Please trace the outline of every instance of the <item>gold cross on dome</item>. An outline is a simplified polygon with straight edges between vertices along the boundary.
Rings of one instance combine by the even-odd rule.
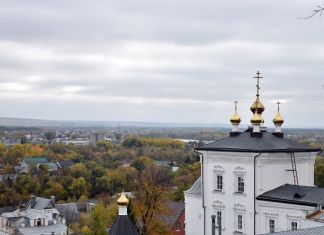
[[[280,106],[281,102],[279,101],[276,103],[278,107],[277,106],[278,109],[278,113],[280,110]]]
[[[238,101],[236,101],[234,102],[235,106],[235,112],[237,112],[237,109]]]
[[[253,77],[257,79],[257,86],[256,84],[257,90],[257,96],[259,96],[260,84],[260,78],[264,78],[260,76],[260,72],[258,70],[256,74],[258,75],[255,77]]]

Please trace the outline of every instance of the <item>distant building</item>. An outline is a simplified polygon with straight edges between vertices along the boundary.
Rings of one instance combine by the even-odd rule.
[[[39,168],[41,165],[45,165],[47,168],[49,172],[57,171],[59,167],[55,162],[48,162],[48,160],[46,158],[42,157],[27,157],[29,158],[25,158],[20,164],[20,167],[19,172],[21,173],[25,173],[29,172],[31,166],[33,165],[37,167],[39,170]]]
[[[103,133],[91,133],[89,137],[89,141],[92,146],[97,146],[95,145],[99,142],[104,142],[105,140],[105,134]]]
[[[89,139],[87,138],[78,138],[74,139],[64,138],[57,138],[55,141],[55,142],[68,145],[69,144],[71,144],[77,146],[85,146],[90,144]]]
[[[4,175],[0,175],[0,180],[1,182],[8,181],[15,182],[18,176],[18,174],[2,174]]]
[[[65,218],[61,214],[56,208],[55,197],[53,196],[49,199],[38,197],[32,196],[30,200],[25,208],[21,208],[12,212],[5,212],[0,215],[0,235],[41,235],[41,234],[48,235],[67,235],[67,227],[65,224]]]
[[[46,158],[42,157],[28,157],[24,159],[23,160],[20,164],[20,173],[25,173],[29,172],[30,167],[31,165],[35,165],[35,166],[39,167],[40,164],[47,164],[48,162],[48,160]]]
[[[59,169],[66,169],[72,167],[75,163],[71,160],[60,160],[62,161],[57,161],[56,163]]]

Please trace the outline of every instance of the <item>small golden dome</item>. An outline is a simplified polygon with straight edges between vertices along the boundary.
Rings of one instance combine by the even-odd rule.
[[[121,206],[128,206],[129,202],[129,201],[123,192],[117,201],[117,204]]]
[[[254,124],[260,124],[264,121],[263,120],[260,114],[256,112],[255,112],[252,117],[251,119],[251,123]]]
[[[232,116],[230,120],[230,121],[232,124],[233,125],[240,125],[238,124],[242,121],[241,120],[237,112],[237,106],[238,102],[236,101],[234,102],[235,106],[235,111]]]
[[[251,105],[250,109],[253,113],[257,112],[258,114],[262,114],[264,112],[265,108],[264,106],[259,99],[259,96],[257,96],[256,101]]]
[[[273,123],[276,124],[283,124],[284,122],[284,120],[278,111],[277,113],[274,119],[273,118]]]
[[[241,120],[238,114],[237,113],[236,111],[232,116],[230,120],[230,121],[233,125],[237,124],[236,125],[240,124]]]

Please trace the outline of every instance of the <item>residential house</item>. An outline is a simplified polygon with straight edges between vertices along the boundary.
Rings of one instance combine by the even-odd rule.
[[[5,212],[0,215],[0,235],[11,235],[15,234],[24,235],[41,235],[39,234],[48,235],[67,235],[67,227],[65,224],[65,218],[61,214],[56,208],[55,197],[53,196],[49,199],[33,196],[32,196],[26,207],[21,208],[12,212]]]
[[[20,173],[28,173],[30,168],[30,166],[34,165],[38,167],[42,164],[47,164],[48,162],[48,160],[46,158],[42,157],[26,157],[28,158],[24,158],[22,162],[20,164]]]
[[[72,167],[75,163],[71,160],[60,160],[62,161],[57,161],[56,163],[59,169],[66,169]]]
[[[167,227],[171,233],[173,235],[185,235],[185,207],[184,203],[180,202],[168,202],[166,205],[169,211],[167,215],[164,215],[162,219],[164,223]]]

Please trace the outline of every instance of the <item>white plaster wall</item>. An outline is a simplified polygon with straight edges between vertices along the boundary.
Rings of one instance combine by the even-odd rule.
[[[206,215],[206,234],[212,234],[211,227],[211,216],[216,214],[216,210],[213,205],[221,203],[224,205],[223,210],[223,228],[222,235],[232,235],[235,230],[234,222],[235,220],[234,204],[239,204],[245,206],[245,211],[243,217],[244,234],[253,234],[254,224],[254,219],[253,215],[254,209],[254,181],[253,158],[256,154],[245,153],[205,152],[204,155],[204,171],[205,193]],[[245,194],[236,194],[235,180],[236,176],[234,169],[241,166],[245,171],[244,177],[245,187]],[[223,192],[215,192],[213,182],[214,172],[214,167],[218,165],[222,166],[224,170],[223,175]]]
[[[203,219],[204,215],[202,205],[202,201],[201,197],[195,195],[185,194],[185,217],[186,231],[186,235],[203,235]]]
[[[316,211],[316,208],[307,206],[295,205],[280,203],[273,202],[257,201],[257,219],[256,224],[257,230],[257,234],[262,234],[269,233],[269,218],[274,219],[275,221],[276,232],[283,231],[291,230],[291,222],[295,220],[298,224],[298,229],[301,229],[313,227],[318,227],[319,223],[309,221],[305,220],[306,216]]]
[[[254,158],[259,154],[253,153],[219,152],[206,151],[202,152],[204,156],[203,176],[206,213],[206,219],[205,223],[206,229],[206,234],[211,234],[211,216],[216,213],[213,205],[221,203],[224,205],[223,212],[223,235],[233,234],[234,230],[234,205],[239,204],[245,207],[243,226],[244,228],[244,234],[253,234],[254,228]],[[287,183],[294,184],[292,172],[286,170],[292,168],[290,154],[286,153],[264,153],[256,158],[256,195],[258,195]],[[315,154],[311,153],[295,153],[299,184],[302,185],[313,186],[314,182],[314,168]],[[245,192],[243,195],[235,194],[235,178],[234,169],[241,166],[246,172],[244,176],[245,182]],[[223,175],[223,192],[215,192],[213,183],[214,169],[217,165],[221,166],[224,170]]]
[[[292,168],[290,154],[286,153],[275,153],[267,154],[263,153],[260,157],[257,158],[257,196],[284,184],[294,184],[293,171],[286,171]],[[314,167],[315,157],[316,157],[314,153],[295,153],[295,155],[299,185],[314,186]]]

